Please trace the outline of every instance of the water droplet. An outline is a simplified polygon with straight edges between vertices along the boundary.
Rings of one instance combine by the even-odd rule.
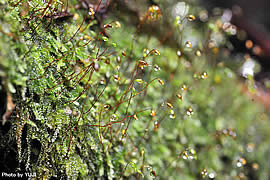
[[[108,37],[104,36],[102,36],[102,40],[106,42],[107,40],[108,42]]]
[[[121,64],[119,63],[121,63],[121,58],[122,57],[118,56],[116,58],[117,63]]]
[[[112,24],[106,24],[105,23],[104,28],[113,28]]]
[[[121,78],[117,75],[112,76],[114,77],[114,81],[118,82],[120,79]]]
[[[156,55],[160,55],[160,51],[156,49],[154,49],[155,56]]]
[[[120,65],[117,65],[116,68],[117,71],[121,70],[120,69]]]
[[[162,85],[164,85],[164,81],[160,79],[158,79],[158,82]]]
[[[147,16],[149,21],[155,21],[160,19],[162,15],[160,9],[157,5],[153,5],[149,7],[148,10]]]
[[[138,118],[136,114],[134,114],[133,117],[135,120],[138,120]]]
[[[153,110],[152,109],[150,114],[153,118],[156,114],[157,113]]]
[[[159,71],[160,69],[160,68],[156,63],[154,66],[154,71]]]
[[[101,79],[100,82],[101,85],[104,85],[106,83],[105,79]]]
[[[105,104],[107,105],[104,105],[104,109],[107,110],[109,110],[111,106],[109,104]]]
[[[145,48],[144,47],[143,54],[144,58],[145,57],[150,53],[149,49]]]
[[[215,174],[216,173],[213,172],[209,173],[208,177],[211,179],[214,179],[215,178]]]
[[[183,84],[181,88],[182,91],[187,91],[188,89],[187,85]]]
[[[95,14],[95,12],[93,8],[91,6],[89,9],[88,15],[89,13],[89,16],[94,16]]]
[[[178,57],[182,56],[182,54],[180,50],[177,51],[177,55]]]
[[[166,104],[168,108],[173,108],[173,105],[171,103],[167,102]]]
[[[207,76],[207,72],[203,72],[200,77],[202,78],[200,79],[206,79],[208,75]]]
[[[190,48],[192,48],[192,43],[190,41],[186,41],[185,46],[185,47]]]
[[[178,94],[176,95],[178,99],[182,100],[183,96],[180,94]]]
[[[155,121],[154,126],[154,130],[157,131],[160,125],[161,124],[157,121]]]
[[[194,15],[190,15],[186,16],[186,17],[190,22],[195,20],[196,19]]]
[[[118,29],[119,28],[121,27],[121,23],[119,21],[115,21],[115,25]]]
[[[143,157],[145,153],[145,150],[143,148],[141,151],[141,156]]]
[[[135,81],[139,83],[140,84],[144,83],[145,82],[141,79],[136,79]]]
[[[202,168],[201,174],[204,179],[206,177],[208,173],[205,167],[203,170]]]
[[[172,119],[175,119],[175,114],[173,109],[171,109],[170,112],[170,116],[168,116]]]
[[[182,154],[182,158],[185,159],[194,160],[195,159],[196,160],[197,159],[197,155],[195,150],[191,148],[187,148]]]
[[[190,107],[189,107],[186,112],[187,115],[190,116],[193,114],[193,109]]]
[[[143,68],[148,66],[148,63],[142,60],[139,60],[139,65],[138,63],[139,68],[143,69],[145,69]]]
[[[201,51],[199,50],[198,49],[195,53],[196,56],[200,57],[201,55]]]
[[[243,158],[238,158],[236,161],[236,165],[237,167],[241,167],[245,165],[246,165],[246,160]]]

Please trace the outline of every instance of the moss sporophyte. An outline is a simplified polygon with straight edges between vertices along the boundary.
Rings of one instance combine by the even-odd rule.
[[[9,137],[1,141],[1,149],[6,148],[5,144],[13,139],[17,155],[17,171],[36,173],[36,178],[89,179],[149,179],[158,178],[163,179],[184,177],[184,179],[203,177],[223,177],[224,172],[237,175],[251,164],[259,169],[259,160],[255,162],[254,157],[262,158],[252,153],[257,144],[253,142],[254,130],[250,130],[248,138],[245,131],[250,128],[256,114],[261,113],[259,106],[247,100],[236,85],[238,81],[233,72],[226,67],[217,65],[220,57],[225,54],[224,44],[213,37],[226,38],[226,34],[218,23],[222,16],[208,17],[208,21],[199,22],[202,9],[184,2],[173,2],[156,1],[150,5],[145,2],[113,1],[98,0],[94,1],[69,1],[51,0],[45,1],[35,0],[29,1],[19,0],[17,1],[2,1],[0,15],[0,50],[0,67],[5,67],[0,72],[0,79],[6,79],[6,86],[1,86],[0,91],[8,92],[12,101],[16,106],[5,123],[10,123]],[[270,123],[263,121],[258,121],[268,127]],[[265,131],[260,131],[259,136],[264,135]],[[167,9],[173,9],[168,15]]]

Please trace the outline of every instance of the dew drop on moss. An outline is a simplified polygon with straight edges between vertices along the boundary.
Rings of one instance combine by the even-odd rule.
[[[160,69],[160,68],[156,63],[154,66],[154,71],[159,71]]]
[[[185,47],[190,48],[192,48],[192,43],[190,41],[186,41],[185,43]]]
[[[189,19],[187,20],[190,21],[190,22],[195,20],[196,19],[194,15],[189,15],[185,18]]]

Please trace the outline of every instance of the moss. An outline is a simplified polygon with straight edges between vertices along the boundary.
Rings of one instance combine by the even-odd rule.
[[[77,2],[70,1],[68,10],[73,16],[56,17],[62,10],[57,8],[66,6],[60,1],[42,3],[38,1],[27,2],[23,1],[15,6],[12,2],[3,1],[1,5],[2,12],[1,21],[1,39],[1,50],[0,63],[2,68],[1,77],[8,77],[6,91],[11,93],[17,107],[10,119],[15,129],[8,134],[16,141],[18,166],[23,171],[36,173],[38,178],[66,178],[70,179],[97,178],[109,179],[142,177],[148,179],[156,177],[176,179],[180,176],[190,179],[199,178],[202,168],[207,168],[209,173],[215,173],[219,179],[224,179],[228,176],[237,176],[240,172],[249,173],[253,163],[258,163],[265,168],[251,173],[258,177],[268,176],[269,165],[265,164],[264,155],[269,149],[260,143],[268,144],[268,140],[261,138],[268,133],[262,127],[269,127],[269,123],[260,117],[269,118],[259,105],[249,101],[241,92],[235,73],[228,68],[217,65],[218,56],[211,50],[205,50],[201,56],[195,56],[200,43],[191,50],[184,48],[185,41],[176,43],[175,47],[161,42],[150,33],[142,31],[139,35],[137,28],[119,19],[122,28],[116,28],[116,18],[113,13],[122,13],[115,8],[110,11],[105,19],[101,11],[92,17],[85,9],[76,9]],[[248,164],[240,168],[235,166],[239,156],[245,158]],[[196,32],[199,39],[203,39],[203,34],[210,31],[205,23],[202,27],[206,32]],[[96,27],[99,23],[115,26],[104,30],[102,26]],[[215,31],[219,31],[212,19],[208,24],[214,27]],[[248,151],[246,147],[254,145],[256,150]],[[188,34],[190,27],[187,27],[185,38],[191,38]],[[182,52],[182,56],[176,56],[179,48]],[[165,8],[167,4],[160,2],[160,6]],[[182,99],[177,99],[176,94],[182,95]],[[176,33],[180,29],[176,23]],[[254,124],[258,124],[254,129],[250,126]],[[184,31],[181,25],[180,32]],[[210,64],[214,59],[215,63]]]

